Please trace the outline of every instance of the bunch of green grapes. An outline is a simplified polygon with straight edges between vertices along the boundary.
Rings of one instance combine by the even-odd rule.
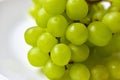
[[[49,80],[120,80],[120,26],[120,0],[33,0],[34,5],[30,9],[30,13],[33,18],[36,22],[36,26],[32,27],[31,27],[25,31],[25,35],[24,36],[26,43],[33,47],[28,51],[28,60],[32,66],[39,67],[37,68],[42,68],[43,72]],[[102,2],[106,1],[110,3],[110,7],[106,9],[102,3]]]

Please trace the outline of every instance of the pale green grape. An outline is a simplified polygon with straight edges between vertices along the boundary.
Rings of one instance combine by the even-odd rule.
[[[112,33],[110,29],[104,24],[102,22],[96,21],[97,22],[93,22],[88,26],[89,36],[89,41],[95,45],[98,46],[104,46],[108,44],[112,37]]]
[[[60,15],[56,15],[58,16],[55,16],[49,19],[48,23],[47,24],[47,31],[49,32],[56,37],[60,37],[64,36],[66,29],[68,25],[68,23],[64,16]]]
[[[32,0],[35,5],[43,5],[43,4],[45,0]]]
[[[37,42],[37,46],[44,52],[49,53],[54,46],[58,43],[57,39],[50,34],[51,33],[46,32],[44,33],[38,38]]]
[[[43,28],[46,28],[47,27],[47,23],[49,19],[49,18],[53,17],[45,11],[44,8],[41,8],[38,13],[38,18],[37,16],[36,21],[37,25],[38,25]]]
[[[32,28],[28,28],[25,32],[24,36],[26,43],[32,46],[36,46],[37,44],[37,40],[40,35],[44,32],[44,29],[43,29],[39,27],[30,27]]]
[[[112,6],[108,9],[108,12],[113,12],[117,11],[120,12],[120,7]]]
[[[101,21],[105,13],[105,11],[103,10],[99,10],[101,11],[97,11],[96,14],[95,12],[92,18],[93,21]]]
[[[89,50],[88,46],[87,46],[84,44],[80,46],[76,46],[72,44],[69,45],[69,46],[72,52],[71,56],[71,60],[75,62],[82,62],[86,60],[88,58],[89,54]]]
[[[70,43],[66,38],[65,36],[64,36],[60,38],[60,42],[65,44],[69,44]]]
[[[28,59],[31,65],[39,67],[40,66],[41,66],[45,65],[49,58],[49,57],[48,53],[45,53],[41,51],[42,50],[37,47],[34,47],[31,49],[30,50],[28,53]]]
[[[67,65],[70,60],[71,56],[71,52],[70,48],[66,45],[61,43],[62,44],[58,44],[55,46],[54,47],[51,52],[51,58],[53,62],[57,65],[62,66]]]
[[[88,6],[85,0],[68,0],[66,6],[66,13],[70,19],[74,20],[78,20],[82,19],[87,15],[88,11]]]
[[[64,75],[65,71],[65,67],[63,66],[59,66],[55,64],[50,60],[49,60],[43,68],[43,71],[48,78],[54,80],[55,78],[55,80],[60,78]]]
[[[40,5],[34,5],[30,7],[29,12],[32,17],[36,19],[38,15],[38,11],[42,8],[41,7]]]
[[[65,9],[66,3],[67,0],[46,0],[44,3],[44,7],[47,12],[52,15],[57,15],[63,13]]]
[[[89,80],[90,78],[90,73],[88,69],[84,64],[76,63],[77,64],[73,64],[70,69],[69,75],[70,75],[71,80]]]
[[[109,80],[109,73],[107,69],[104,65],[98,65],[94,66],[91,70],[91,76],[92,80]]]
[[[85,25],[81,23],[74,23],[70,25],[69,25],[66,32],[66,38],[73,44],[77,45],[81,45],[85,42],[87,41],[88,37],[88,31]]]
[[[120,8],[120,0],[112,0],[112,5]]]
[[[112,77],[116,79],[120,79],[120,61],[118,60],[112,59],[108,61],[107,66],[110,73]]]
[[[104,23],[111,29],[112,33],[115,33],[120,31],[120,13],[116,11],[117,12],[110,12],[105,15],[102,20],[103,24]]]

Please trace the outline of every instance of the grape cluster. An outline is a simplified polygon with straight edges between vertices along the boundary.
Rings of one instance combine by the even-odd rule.
[[[31,65],[35,66],[36,67],[41,67],[44,73],[48,78],[50,80],[120,80],[120,26],[120,0],[33,0],[34,4],[35,5],[30,8],[30,12],[31,16],[35,19],[37,25],[26,30],[24,35],[26,43],[32,46],[28,53],[28,59]],[[105,9],[103,4],[101,3],[104,1],[110,3],[110,7],[107,9]]]

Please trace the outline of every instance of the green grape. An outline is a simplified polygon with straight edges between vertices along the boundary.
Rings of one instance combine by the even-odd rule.
[[[82,19],[81,18],[80,22],[87,25],[91,23],[91,19],[88,17],[86,17]]]
[[[70,43],[66,38],[65,36],[60,38],[60,43],[69,44]]]
[[[112,33],[110,29],[104,24],[102,22],[96,21],[97,22],[93,22],[88,26],[89,36],[89,41],[95,45],[98,46],[104,46],[108,44],[112,37]]]
[[[49,79],[52,80],[71,80],[69,74],[69,70],[66,70],[63,76],[59,79]]]
[[[67,15],[65,11],[64,13],[61,14],[66,18],[66,19],[68,23],[69,24],[73,23],[73,19],[72,21]]]
[[[38,15],[38,11],[42,8],[41,7],[40,5],[33,5],[29,10],[30,15],[34,18],[36,19]]]
[[[55,16],[49,19],[47,25],[47,31],[49,32],[56,37],[60,37],[64,36],[66,29],[68,25],[68,23],[64,16],[60,15],[56,15],[58,16]]]
[[[97,11],[96,14],[95,12],[92,18],[93,21],[101,21],[105,13],[105,11],[103,10],[99,10],[101,11]]]
[[[70,19],[74,20],[78,20],[82,19],[87,15],[88,11],[88,6],[85,0],[68,0],[66,6],[66,13]]]
[[[31,65],[39,67],[40,66],[41,66],[45,65],[49,58],[49,57],[48,53],[44,53],[41,51],[42,50],[37,47],[34,47],[31,49],[30,50],[28,53],[28,59]]]
[[[38,12],[38,18],[37,16],[36,21],[37,25],[38,25],[43,28],[46,28],[47,26],[47,25],[49,18],[53,17],[47,13],[44,9],[45,8],[41,8]]]
[[[120,8],[120,0],[112,0],[112,5]]]
[[[54,46],[58,43],[57,39],[50,34],[51,33],[46,32],[44,33],[38,38],[37,42],[37,46],[44,52],[49,53]]]
[[[104,11],[105,10],[103,5],[100,3],[96,3],[92,5],[89,5],[89,9],[87,17],[88,16],[90,18],[92,18],[94,14],[95,13],[99,11]]]
[[[88,31],[85,25],[81,23],[74,23],[70,25],[69,25],[66,32],[66,38],[73,44],[77,45],[81,45],[85,42],[87,41],[88,37]]]
[[[64,75],[65,71],[65,67],[63,66],[59,66],[55,64],[50,60],[49,60],[43,68],[43,71],[48,78],[53,80],[56,79],[54,80],[59,79]]]
[[[108,9],[108,12],[113,12],[117,11],[120,12],[120,7],[112,6]]]
[[[76,63],[77,64],[73,64],[70,69],[69,73],[71,80],[89,80],[90,78],[90,73],[88,69],[84,64]]]
[[[120,31],[120,26],[119,28],[120,24],[120,13],[118,12],[110,12],[108,13],[103,17],[102,22],[104,23],[111,29],[112,33],[115,33]]]
[[[91,76],[92,80],[109,80],[109,73],[107,69],[104,65],[98,65],[94,66],[91,70]]]
[[[57,65],[62,66],[67,65],[70,60],[71,56],[71,52],[70,48],[66,45],[61,43],[62,44],[58,44],[55,46],[54,47],[51,51],[51,58],[53,62]]]
[[[32,46],[36,46],[37,45],[37,41],[38,37],[45,31],[41,28],[39,27],[30,27],[32,28],[28,28],[25,32],[24,36],[26,43]]]
[[[42,6],[45,0],[32,0],[32,2],[36,5],[41,5]]]
[[[65,9],[66,3],[67,0],[46,0],[44,3],[44,7],[47,12],[52,15],[57,15],[63,13]]]
[[[120,79],[120,61],[116,59],[117,60],[114,59],[112,59],[108,61],[107,66],[111,76],[116,79]]]
[[[72,52],[71,56],[71,60],[74,62],[82,62],[86,60],[88,58],[89,54],[89,50],[88,46],[87,46],[84,44],[80,46],[76,46],[72,44],[69,45],[69,46]]]

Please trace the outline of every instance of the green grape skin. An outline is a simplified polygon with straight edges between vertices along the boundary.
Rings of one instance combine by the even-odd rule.
[[[43,28],[46,28],[47,26],[48,20],[53,16],[49,14],[44,10],[46,9],[42,8],[38,11],[38,18],[37,16],[36,21],[37,25],[38,25]]]
[[[72,44],[69,44],[69,46],[71,50],[72,54],[71,55],[71,61],[76,62],[82,62],[86,60],[87,60],[87,59],[89,55],[89,50],[88,46],[84,44],[80,46],[76,46]]]
[[[45,0],[32,0],[32,1],[35,5],[39,5],[42,6]]]
[[[94,80],[109,80],[109,72],[105,66],[103,65],[98,65],[94,66],[91,70],[91,79]]]
[[[57,39],[49,33],[47,32],[44,33],[39,37],[37,41],[37,45],[43,52],[48,53],[49,53],[54,46],[58,43]]]
[[[74,20],[78,20],[83,19],[86,15],[87,17],[88,10],[88,6],[85,0],[68,0],[66,4],[66,13],[70,19]]]
[[[43,6],[47,13],[51,14],[52,15],[58,15],[63,13],[65,9],[66,3],[67,0],[46,0],[43,5]]]
[[[119,16],[120,18],[120,13],[116,11],[117,12],[110,12],[104,15],[103,19],[102,20],[103,23],[105,24],[111,29],[112,33],[115,33],[120,31],[120,26],[119,28],[120,23],[120,19]]]
[[[72,43],[72,44],[77,45],[81,45],[87,41],[88,37],[88,31],[85,25],[81,23],[71,23],[73,24],[69,25],[66,31],[66,39]]]
[[[112,6],[120,7],[120,0],[112,0]]]
[[[31,6],[29,10],[29,14],[35,19],[36,19],[38,15],[38,11],[42,8],[41,7],[40,5],[34,5],[32,6]]]
[[[80,20],[81,23],[88,25],[91,23],[91,20],[88,16]]]
[[[55,45],[53,49],[52,49],[50,53],[51,53],[51,58],[52,60],[56,65],[63,66],[67,65],[71,58],[71,51],[69,47],[66,45],[61,43],[56,45]]]
[[[37,47],[34,47],[31,49],[30,50],[28,53],[28,59],[31,65],[34,66],[38,67],[43,66],[44,66],[49,59],[49,57],[48,53],[45,53],[41,51],[42,50]]]
[[[106,65],[109,71],[111,76],[116,79],[120,79],[120,60],[114,59],[110,59],[107,63]]]
[[[95,13],[99,11],[104,11],[105,10],[104,7],[101,3],[95,3],[97,4],[89,5],[89,9],[87,17],[88,16],[90,18],[92,18],[94,14]]]
[[[67,44],[67,46],[70,42],[65,38],[67,37],[64,36],[60,38],[60,43]]]
[[[97,46],[102,46],[100,47],[105,46],[108,44],[112,37],[112,32],[111,31],[106,25],[99,21],[94,21],[96,22],[93,22],[88,26],[89,38],[88,37],[89,42],[90,42]]]
[[[32,46],[36,46],[37,44],[37,40],[40,35],[44,32],[44,29],[41,28],[37,26],[38,27],[31,27],[26,30],[24,34],[24,38],[27,44],[31,45]]]
[[[116,12],[116,11],[120,12],[120,7],[112,6],[108,9],[107,13],[108,12]]]
[[[92,18],[92,21],[101,21],[105,13],[105,11],[103,10],[99,10],[101,11],[97,11],[96,14],[95,12]]]
[[[65,33],[66,29],[68,25],[68,23],[64,16],[60,15],[55,15],[57,16],[52,17],[48,20],[47,27],[47,31],[49,32],[56,37],[63,37]]]
[[[55,78],[55,80],[58,79],[59,79],[64,75],[65,71],[65,67],[63,66],[59,66],[55,64],[50,60],[45,64],[44,68],[43,66],[43,71],[46,76],[50,79],[54,80]]]
[[[89,80],[90,78],[90,72],[88,68],[83,64],[79,63],[74,63],[71,67],[69,73],[71,80]]]

